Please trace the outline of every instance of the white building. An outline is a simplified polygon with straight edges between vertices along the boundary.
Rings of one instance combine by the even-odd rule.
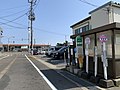
[[[111,1],[97,8],[89,13],[91,16],[91,24],[90,22],[91,26],[91,30],[92,29],[102,26],[115,22],[120,22],[120,4],[119,3],[115,3]]]
[[[78,55],[83,53],[79,52],[83,50],[80,50],[83,49],[83,46],[80,47],[75,44],[77,43],[76,37],[81,35],[79,34],[85,32],[86,32],[86,31],[95,29],[96,28],[106,25],[116,22],[120,23],[120,5],[119,3],[115,3],[111,1],[95,9],[90,12],[89,11],[90,16],[76,23],[71,26],[73,34],[71,37],[72,40],[73,38],[74,42],[76,42],[74,45],[77,49],[77,51],[76,55],[78,56]],[[94,53],[91,53],[92,56]],[[92,36],[91,38],[93,38]],[[81,43],[83,43],[82,41]],[[78,48],[82,48],[80,49]],[[92,45],[91,46],[92,48]]]
[[[88,30],[89,30],[102,26],[115,22],[119,22],[120,24],[120,5],[119,3],[115,3],[111,1],[101,6],[90,12],[89,11],[90,16],[76,23],[71,26],[73,34],[74,35],[76,35],[82,32],[84,32]]]

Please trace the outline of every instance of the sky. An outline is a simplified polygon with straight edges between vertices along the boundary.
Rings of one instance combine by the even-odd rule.
[[[35,41],[36,44],[45,44],[56,45],[56,43],[62,43],[66,40],[70,42],[71,42],[70,35],[72,35],[72,29],[69,27],[72,25],[89,16],[89,12],[102,5],[110,1],[110,0],[37,0],[36,3],[37,4],[33,7],[34,9],[35,17],[35,21],[33,21],[33,37]],[[2,28],[3,32],[3,36],[1,40],[3,44],[7,44],[9,39],[10,42],[9,43],[22,44],[27,44],[28,42],[28,17],[29,13],[28,13],[30,5],[28,2],[28,0],[1,0],[0,7],[0,27]],[[112,1],[119,2],[120,4],[120,1],[118,0],[114,0]]]

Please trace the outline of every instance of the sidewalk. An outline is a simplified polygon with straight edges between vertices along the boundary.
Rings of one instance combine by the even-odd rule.
[[[33,56],[34,58],[46,65],[51,68],[52,67],[54,69],[62,69],[66,68],[66,62],[65,64],[64,60],[57,60],[46,57],[42,55],[38,56]]]
[[[67,70],[65,61],[63,60],[56,60],[48,58],[44,56],[38,56],[40,57],[36,56],[33,56],[33,57],[47,66],[52,69],[59,70],[63,69],[68,71],[71,72],[72,75],[74,75],[74,74],[78,76],[77,79],[79,76],[79,79],[85,82],[87,82],[87,84],[90,83],[88,84],[94,85],[94,83],[92,83],[85,79],[80,78],[79,74],[82,73],[77,69],[75,69],[71,71],[70,69],[68,70]],[[120,87],[116,87],[104,88],[97,86],[93,86],[95,87],[91,87],[95,90],[97,89],[100,90],[120,90]]]

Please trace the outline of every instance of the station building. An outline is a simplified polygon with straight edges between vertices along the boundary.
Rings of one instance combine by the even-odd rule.
[[[3,51],[27,51],[29,50],[29,44],[2,44]],[[33,45],[33,48],[36,49],[47,49],[51,46],[50,45],[40,44],[37,44]],[[8,50],[8,49],[9,49],[10,50]]]

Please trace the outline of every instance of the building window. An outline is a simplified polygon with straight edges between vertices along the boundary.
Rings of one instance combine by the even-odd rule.
[[[75,34],[78,34],[89,30],[89,25],[86,25],[86,26],[79,28],[75,30]]]
[[[76,29],[75,32],[75,34],[79,34],[78,29]]]
[[[85,25],[87,26],[82,27],[82,32],[88,31],[89,29],[89,25]]]

